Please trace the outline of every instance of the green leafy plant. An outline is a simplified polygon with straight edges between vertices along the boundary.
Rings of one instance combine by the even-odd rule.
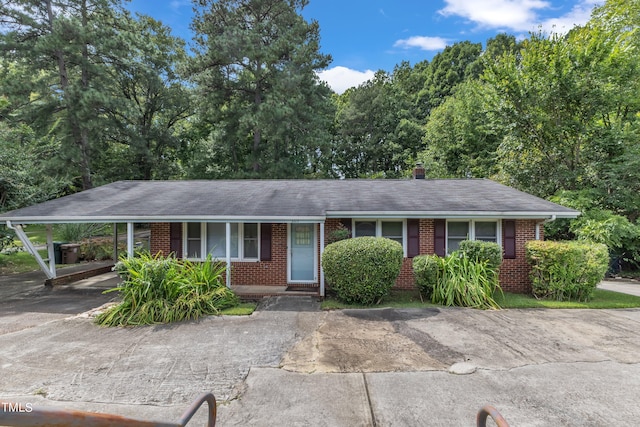
[[[142,253],[133,258],[121,258],[114,268],[123,280],[121,285],[105,292],[118,291],[122,299],[121,303],[104,312],[95,319],[98,324],[108,326],[142,325],[158,323],[166,323],[198,318],[205,315],[219,314],[220,310],[238,305],[239,299],[233,292],[225,286],[225,279],[226,266],[222,263],[213,261],[210,256],[203,262],[180,261],[172,257],[153,256],[148,253]]]
[[[436,255],[421,255],[413,258],[412,265],[416,285],[420,291],[421,295],[427,298],[431,298],[439,277],[439,270],[440,266],[439,257]]]
[[[351,237],[351,233],[347,227],[340,223],[337,228],[329,233],[328,238],[328,242],[329,244],[333,243],[350,238]]]
[[[403,249],[399,243],[389,239],[373,237],[361,237],[352,239],[344,240],[328,245],[325,249],[322,260],[322,266],[325,272],[325,276],[331,288],[339,298],[348,303],[354,302],[364,304],[372,304],[377,303],[388,294],[400,272],[403,259]]]
[[[433,288],[431,300],[434,303],[449,306],[459,306],[486,309],[496,309],[500,308],[492,296],[499,287],[497,271],[486,261],[476,261],[458,250],[446,257],[438,259],[438,275]]]
[[[573,241],[564,242],[542,241],[531,241],[526,244],[526,253],[528,261],[531,265],[531,273],[533,292],[536,297],[565,301],[571,300],[588,301],[591,297],[597,285],[604,277],[609,265],[609,255],[606,245],[597,243]]]
[[[85,239],[97,236],[105,235],[107,224],[85,223],[69,223],[67,224],[60,224],[57,229],[57,233],[60,239],[64,241],[78,243]]]
[[[498,243],[475,240],[466,240],[459,243],[459,251],[473,261],[478,262],[485,261],[488,267],[497,272],[502,264],[502,249]]]

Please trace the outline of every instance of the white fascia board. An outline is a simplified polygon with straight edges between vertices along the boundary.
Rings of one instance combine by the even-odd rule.
[[[283,216],[170,216],[94,216],[84,216],[80,217],[76,216],[53,217],[47,216],[27,216],[23,217],[6,217],[0,218],[1,223],[7,221],[19,224],[49,224],[72,223],[122,223],[131,222],[136,223],[183,222],[244,222],[277,223],[314,222],[321,222],[327,219],[323,216],[297,216],[293,217]]]
[[[341,218],[345,217],[362,218],[392,218],[396,219],[403,218],[429,218],[440,219],[461,218],[470,219],[479,218],[522,219],[539,219],[562,218],[577,218],[581,212],[525,212],[521,211],[513,212],[502,212],[488,211],[484,212],[472,211],[459,211],[455,212],[437,211],[414,211],[396,212],[362,211],[332,211],[327,213],[327,218]]]

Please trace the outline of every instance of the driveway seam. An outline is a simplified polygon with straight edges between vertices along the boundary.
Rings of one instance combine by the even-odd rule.
[[[372,426],[375,427],[377,426],[376,418],[372,404],[371,398],[370,396],[366,375],[366,373],[362,372],[363,380],[364,384],[365,392],[367,399],[369,409],[372,422]]]

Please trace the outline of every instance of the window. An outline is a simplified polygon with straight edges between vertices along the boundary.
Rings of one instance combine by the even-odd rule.
[[[459,249],[460,241],[467,240],[478,240],[488,242],[494,242],[499,243],[499,229],[497,221],[481,221],[472,220],[468,221],[447,221],[447,254]]]
[[[189,258],[201,258],[201,223],[188,223],[186,227],[187,228],[186,239],[186,246],[187,250],[186,255]]]
[[[216,258],[226,258],[226,223],[207,223],[207,253]],[[231,223],[231,258],[238,258],[238,232],[239,228],[237,223]]]
[[[402,245],[403,245],[403,222],[397,222],[385,221],[381,223],[381,236],[396,241]]]
[[[460,242],[466,240],[470,239],[469,232],[469,222],[449,222],[447,230],[447,246],[448,252],[452,252],[459,249]]]
[[[201,254],[211,254],[214,258],[218,258],[222,259],[226,258],[226,223],[186,223],[186,257],[193,259],[203,259],[206,255]],[[241,260],[255,260],[259,258],[259,224],[255,223],[230,223],[231,231],[230,254],[232,259]]]
[[[489,242],[497,242],[497,222],[493,221],[491,222],[481,221],[475,221],[475,240],[479,240]]]
[[[406,225],[406,221],[400,220],[354,220],[353,231],[354,229],[353,237],[361,237],[365,236],[378,237],[384,237],[396,241],[402,245],[405,252],[406,252],[405,243]]]

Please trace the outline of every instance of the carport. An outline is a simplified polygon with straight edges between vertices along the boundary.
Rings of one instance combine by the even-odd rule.
[[[53,225],[60,223],[70,223],[79,221],[70,221],[64,218],[54,219],[53,218],[45,222],[44,220],[38,222],[18,219],[21,223],[15,225],[12,220],[6,220],[6,224],[9,229],[13,230],[25,248],[36,260],[41,269],[49,279],[53,279],[57,278],[53,236]],[[25,233],[24,228],[24,224],[46,224],[47,230],[47,253],[48,259],[43,259],[38,251]],[[134,222],[127,222],[127,253],[132,256],[134,248]],[[117,223],[114,223],[114,259],[116,258],[117,246]],[[110,223],[110,221],[90,221],[93,223]]]

